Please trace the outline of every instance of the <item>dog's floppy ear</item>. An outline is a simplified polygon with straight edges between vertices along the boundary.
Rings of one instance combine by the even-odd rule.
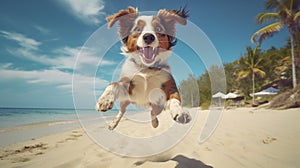
[[[111,28],[117,20],[118,22],[119,20],[120,24],[122,24],[126,22],[131,22],[135,20],[138,15],[138,10],[130,6],[130,7],[127,8],[129,9],[120,10],[119,12],[107,17],[106,19],[108,22],[108,27]]]
[[[162,9],[158,11],[157,17],[159,17],[162,21],[163,24],[166,29],[166,35],[168,36],[169,40],[169,48],[170,48],[175,45],[177,41],[175,37],[175,33],[176,23],[178,23],[182,25],[186,25],[187,23],[187,17],[189,16],[188,13],[189,11],[186,10],[186,7],[183,7],[178,10],[172,9],[174,10],[167,11],[166,9]]]
[[[121,38],[128,36],[130,30],[135,20],[138,16],[138,10],[132,7],[128,7],[128,9],[120,10],[119,12],[107,17],[106,19],[108,23],[108,28],[111,28],[118,20],[119,22],[119,31]]]
[[[186,25],[187,21],[188,20],[186,20],[189,15],[188,14],[188,10],[187,12],[186,7],[184,7],[177,10],[173,9],[173,10],[168,11],[165,9],[163,9],[159,10],[157,16],[162,19],[168,24],[176,25],[174,24],[177,23],[178,23],[182,25]]]

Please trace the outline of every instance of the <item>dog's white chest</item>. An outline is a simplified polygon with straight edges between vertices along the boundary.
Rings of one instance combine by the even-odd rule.
[[[148,106],[149,104],[149,98],[152,91],[163,88],[162,87],[162,85],[170,79],[170,74],[167,72],[163,70],[151,69],[144,69],[134,75],[131,81],[131,85],[129,97],[131,101],[140,106]]]

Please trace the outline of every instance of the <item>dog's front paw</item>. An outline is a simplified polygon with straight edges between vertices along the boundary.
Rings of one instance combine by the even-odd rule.
[[[96,106],[97,111],[102,111],[104,112],[108,110],[112,109],[113,105],[114,105],[114,101],[110,99],[102,98],[104,99],[100,98],[97,103]]]
[[[183,124],[189,123],[191,121],[191,117],[189,113],[187,112],[182,112],[180,113],[175,115],[173,119],[177,122]]]
[[[114,104],[114,94],[112,90],[113,89],[107,88],[102,95],[98,100],[98,102],[96,104],[96,109],[99,111],[103,111],[103,112],[108,110],[112,109],[112,108]]]
[[[183,110],[183,109],[180,105],[176,103],[177,104],[172,104],[170,107],[170,112],[174,120],[179,123],[184,124],[189,123],[191,121],[191,117],[189,113],[189,112]]]

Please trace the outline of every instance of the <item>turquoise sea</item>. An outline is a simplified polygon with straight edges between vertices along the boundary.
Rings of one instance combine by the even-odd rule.
[[[110,120],[114,117],[118,110],[111,110],[105,113],[100,113],[93,109],[90,110],[86,109],[77,110],[71,109],[60,109],[38,108],[0,108],[0,146],[9,145],[15,143],[29,140],[37,138],[43,136],[50,135],[74,129],[80,127],[83,120],[86,123],[93,124],[101,122],[104,123],[103,118]]]

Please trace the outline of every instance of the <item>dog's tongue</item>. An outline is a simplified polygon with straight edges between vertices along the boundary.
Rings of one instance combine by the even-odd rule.
[[[149,46],[147,47],[143,47],[145,48],[140,49],[141,55],[143,59],[146,63],[152,63],[155,59],[155,57],[158,53],[158,48],[153,48]]]

